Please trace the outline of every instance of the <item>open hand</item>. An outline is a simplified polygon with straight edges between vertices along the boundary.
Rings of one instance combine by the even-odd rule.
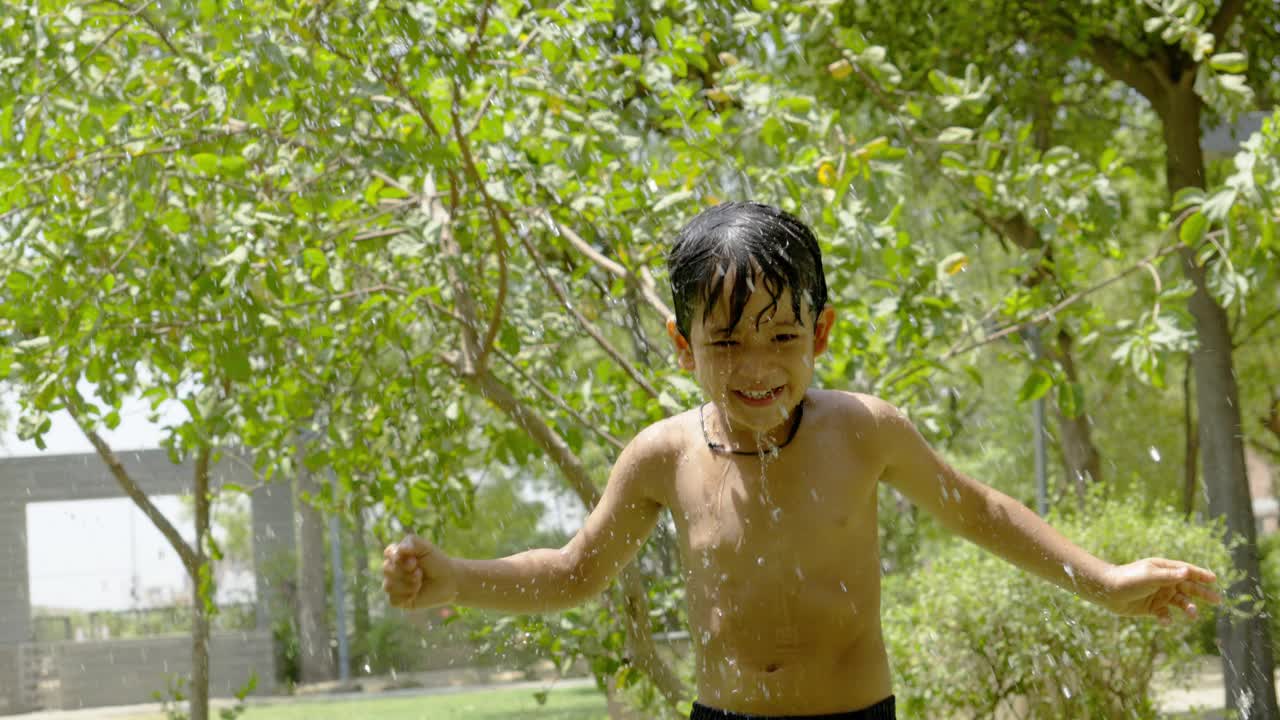
[[[1220,602],[1221,596],[1211,588],[1217,577],[1210,571],[1184,562],[1157,558],[1147,558],[1127,565],[1113,566],[1107,576],[1104,604],[1119,615],[1153,615],[1164,624],[1172,623],[1172,608],[1177,608],[1190,618],[1199,617],[1195,600],[1200,599],[1212,604]]]
[[[457,583],[451,559],[431,543],[415,535],[408,535],[399,543],[389,545],[384,551],[383,576],[383,589],[388,594],[391,606],[407,609],[425,608],[452,602],[457,594]]]

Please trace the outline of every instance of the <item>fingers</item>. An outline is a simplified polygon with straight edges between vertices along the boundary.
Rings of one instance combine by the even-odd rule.
[[[1217,604],[1221,602],[1222,596],[1217,592],[1202,584],[1194,582],[1180,582],[1176,587],[1180,593],[1191,598],[1196,598],[1207,601],[1212,604]]]
[[[418,556],[422,543],[419,538],[411,535],[399,543],[387,546],[384,550],[383,575],[383,590],[387,593],[390,603],[394,607],[411,608],[422,587],[423,579],[423,569]]]
[[[1202,583],[1214,583],[1217,579],[1216,574],[1209,570],[1185,562],[1168,560],[1163,558],[1150,558],[1151,564],[1161,569],[1164,577],[1173,580],[1189,580]]]

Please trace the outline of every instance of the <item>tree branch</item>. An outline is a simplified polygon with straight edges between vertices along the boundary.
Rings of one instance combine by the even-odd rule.
[[[657,294],[650,278],[637,277],[624,266],[606,257],[589,244],[571,228],[559,222],[544,208],[538,208],[546,224],[553,230],[568,240],[572,245],[593,262],[608,272],[638,287],[646,302],[665,319],[673,317],[674,313],[666,305]]]
[[[1096,37],[1089,39],[1090,58],[1110,77],[1135,89],[1142,95],[1162,114],[1170,84],[1168,73],[1152,59],[1139,57],[1119,43],[1110,38]]]
[[[142,12],[156,0],[146,0],[128,13],[125,19],[97,43],[83,56],[77,62],[75,66],[64,74],[49,87],[42,91],[31,106],[40,106],[46,97],[64,82],[79,72],[82,66],[107,43],[127,27],[138,14]]]
[[[475,373],[462,375],[462,379],[472,384],[482,396],[509,417],[547,453],[588,511],[598,503],[600,495],[585,466],[564,441],[539,415],[520,402],[500,380],[486,367]],[[625,625],[630,647],[636,658],[636,663],[652,680],[672,708],[684,699],[685,689],[681,680],[662,659],[653,643],[644,578],[634,562],[622,570],[620,581],[624,596]]]
[[[1159,259],[1183,248],[1183,244],[1178,241],[1162,248],[1133,265],[1105,280],[1090,287],[1076,292],[1049,308],[1040,312],[1021,322],[1013,324],[962,347],[949,350],[941,357],[943,361],[985,345],[1012,334],[1017,333],[1052,318],[1062,310],[1086,297],[1111,285],[1133,273],[1149,265],[1151,261]]]
[[[522,381],[532,386],[538,393],[575,419],[582,427],[594,433],[614,448],[620,451],[624,448],[624,443],[596,424],[591,422],[559,396],[548,389],[533,376],[522,370],[511,356],[499,349],[494,349],[498,356],[520,377]]]
[[[1249,342],[1257,332],[1268,326],[1271,321],[1280,316],[1280,307],[1276,307],[1259,322],[1247,331],[1241,339],[1233,344],[1235,348],[1239,348]]]
[[[163,535],[177,554],[191,578],[197,578],[200,562],[196,552],[181,536],[179,532],[151,501],[131,477],[119,458],[110,447],[90,425],[84,415],[83,405],[76,401],[71,393],[66,393],[61,396],[72,418],[104,462],[115,479],[125,493]]]
[[[1220,50],[1222,46],[1222,41],[1236,18],[1242,11],[1245,4],[1244,0],[1224,0],[1217,13],[1209,25],[1208,30],[1215,38],[1215,50]]]
[[[169,49],[177,57],[185,58],[187,56],[175,47],[163,30],[157,23],[153,21],[149,14],[145,12],[145,4],[144,9],[138,14],[143,20]],[[107,0],[111,3],[126,10],[130,9],[123,0]]]
[[[579,324],[616,363],[647,393],[655,399],[659,396],[658,391],[644,377],[600,332],[576,307],[569,299],[566,292],[549,272],[541,255],[525,235],[518,235],[521,242],[534,261],[539,272],[546,281],[562,305],[575,319]]]
[[[454,135],[463,158],[465,171],[481,195],[494,234],[499,266],[499,286],[488,327],[474,362],[477,370],[483,368],[500,328],[508,287],[508,277],[509,273],[507,260],[508,244],[495,205],[474,162],[468,140],[462,129],[458,108],[460,89],[456,77],[453,81],[453,99],[450,110]],[[517,230],[509,215],[502,211],[513,231]],[[482,18],[482,28],[487,16],[487,2]]]

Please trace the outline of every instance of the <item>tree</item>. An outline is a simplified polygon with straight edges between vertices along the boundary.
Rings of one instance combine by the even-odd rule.
[[[1054,81],[1069,83],[1102,74],[1122,88],[1113,98],[1141,97],[1148,101],[1164,142],[1165,203],[1192,225],[1179,233],[1188,243],[1176,251],[1190,288],[1187,307],[1193,320],[1196,340],[1192,354],[1199,421],[1198,447],[1210,497],[1210,514],[1227,516],[1229,531],[1247,540],[1238,547],[1233,561],[1246,577],[1234,591],[1259,596],[1259,571],[1242,445],[1243,431],[1233,361],[1234,341],[1228,307],[1252,288],[1249,278],[1232,270],[1234,260],[1257,260],[1256,251],[1270,252],[1266,243],[1247,242],[1240,234],[1241,219],[1228,211],[1237,194],[1217,196],[1225,205],[1200,212],[1183,211],[1197,203],[1209,181],[1200,141],[1203,116],[1226,117],[1251,101],[1250,78],[1271,97],[1276,79],[1263,68],[1273,67],[1276,47],[1272,37],[1277,18],[1274,4],[1228,1],[1216,4],[1173,0],[1159,3],[1095,3],[1086,8],[1045,8],[1019,3],[994,3],[941,13],[926,23],[910,24],[907,32],[925,36],[913,47],[924,48],[918,68],[947,63],[948,56],[989,62],[1007,106],[1023,117],[1042,117],[1043,98],[1071,97],[1054,89]],[[1262,617],[1238,620],[1225,616],[1220,631],[1229,707],[1245,701],[1262,708],[1262,717],[1276,717],[1270,644]],[[849,16],[868,21],[869,33],[881,43],[902,37],[892,19],[858,2],[845,3]],[[1088,115],[1102,115],[1092,124],[1113,127],[1129,112],[1096,111],[1097,104],[1064,114],[1068,131],[1089,126]],[[1198,248],[1210,215],[1236,240],[1223,247]],[[1048,88],[1035,70],[1057,66]],[[899,5],[888,14],[919,12],[919,6]],[[1259,232],[1267,233],[1271,221],[1263,218]],[[1247,76],[1248,58],[1258,59]],[[1002,58],[1023,59],[1021,67]],[[953,31],[945,43],[939,40],[947,30]]]
[[[474,473],[497,465],[555,477],[588,509],[612,456],[640,426],[693,403],[696,388],[669,363],[653,362],[668,312],[658,288],[666,237],[687,218],[721,198],[751,196],[782,205],[818,227],[841,320],[822,384],[855,386],[908,405],[926,432],[942,435],[949,411],[932,374],[952,372],[940,356],[967,343],[954,329],[980,315],[957,291],[957,260],[941,249],[900,163],[914,145],[890,140],[902,117],[842,92],[840,59],[890,87],[896,70],[879,47],[831,41],[838,21],[827,4],[777,3],[763,11],[692,2],[660,9],[647,2],[519,3],[507,0],[281,5],[254,0],[231,6],[205,2],[52,9],[21,3],[0,33],[3,88],[17,100],[0,108],[1,293],[0,328],[0,373],[21,390],[26,433],[39,439],[48,411],[70,405],[89,432],[114,417],[125,394],[183,401],[192,417],[170,431],[174,457],[211,457],[220,447],[244,447],[264,481],[332,469],[341,491],[320,486],[314,498],[330,510],[348,504],[369,508],[381,537],[412,530],[436,535],[470,513]],[[626,684],[641,674],[665,707],[676,707],[689,691],[653,646],[650,601],[667,602],[641,560],[603,597],[609,612],[577,614],[627,642],[594,646],[601,674]],[[1109,222],[1108,177],[1077,152],[1037,159],[1017,141],[1000,171],[1028,186],[1041,183],[1082,238]],[[1012,331],[1062,302],[1041,282],[1000,298]],[[935,100],[971,113],[963,72]],[[963,121],[1010,133],[1017,124],[977,112]],[[956,135],[943,144],[957,153],[975,150]],[[1029,394],[1049,390],[1038,377]],[[92,386],[97,402],[75,391]]]

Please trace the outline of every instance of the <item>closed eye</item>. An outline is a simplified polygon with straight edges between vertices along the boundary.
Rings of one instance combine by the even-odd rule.
[[[795,334],[780,334],[774,337],[774,341],[782,343],[789,342],[798,338],[799,336]]]
[[[717,341],[714,341],[710,344],[715,347],[732,347],[738,345],[737,341],[731,340],[721,340]]]

